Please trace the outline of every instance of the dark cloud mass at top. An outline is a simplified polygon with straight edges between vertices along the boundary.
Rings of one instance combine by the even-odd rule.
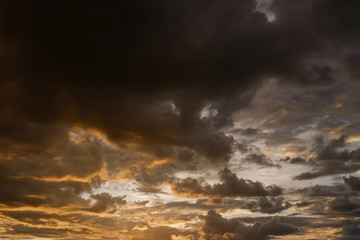
[[[355,0],[152,0],[94,1],[0,0],[0,238],[95,239],[225,240],[238,239],[294,239],[303,235],[308,239],[356,239],[358,234],[360,149],[359,78],[360,2]]]
[[[134,135],[142,137],[142,144],[179,146],[190,148],[215,161],[227,161],[231,152],[231,139],[222,135],[219,129],[232,123],[232,113],[246,106],[256,85],[266,77],[304,84],[323,84],[331,81],[332,66],[326,66],[326,56],[336,50],[343,58],[344,52],[356,47],[355,40],[358,36],[356,26],[346,10],[355,9],[353,1],[342,7],[344,12],[338,11],[337,1],[309,1],[293,4],[288,1],[275,1],[272,5],[278,20],[269,24],[264,14],[254,11],[255,1],[150,1],[108,1],[102,4],[95,1],[61,2],[35,1],[19,8],[17,3],[3,2],[11,10],[4,17],[4,26],[10,28],[8,21],[14,21],[15,14],[23,15],[12,29],[4,29],[5,34],[3,43],[16,46],[17,52],[6,57],[13,57],[15,62],[4,61],[2,82],[7,88],[3,103],[12,101],[15,105],[6,107],[11,114],[4,116],[4,128],[13,129],[12,134],[21,127],[28,129],[25,123],[59,123],[102,129],[112,141],[133,140]],[[209,103],[217,109],[217,115],[211,119],[199,119],[200,110]],[[25,33],[18,33],[22,28],[26,29]],[[18,124],[10,120],[16,117]]]

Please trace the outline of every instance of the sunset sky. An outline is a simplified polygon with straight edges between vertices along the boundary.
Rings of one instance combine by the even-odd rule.
[[[0,239],[131,240],[260,240],[271,239],[294,240],[360,240],[360,0],[69,0],[0,0]]]

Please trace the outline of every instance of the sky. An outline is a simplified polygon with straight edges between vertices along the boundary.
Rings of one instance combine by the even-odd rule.
[[[177,240],[252,240],[283,239],[351,240],[360,238],[360,56],[360,1],[318,0],[113,0],[102,1],[88,0],[59,1],[37,0],[0,0],[0,239]]]

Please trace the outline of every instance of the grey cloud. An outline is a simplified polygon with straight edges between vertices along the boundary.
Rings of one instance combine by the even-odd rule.
[[[66,166],[65,173],[63,174],[68,174],[75,170],[78,171],[73,174],[80,177],[84,177],[92,174],[100,170],[102,166],[103,162],[102,145],[102,140],[94,138],[86,137],[88,138],[77,143],[71,142],[67,144],[61,157],[62,165]]]
[[[261,134],[257,135],[255,139],[264,141],[266,147],[277,148],[280,146],[293,153],[297,153],[304,158],[312,147],[307,138],[308,136],[316,133],[320,133],[328,136],[334,133],[333,129],[337,129],[337,134],[346,134],[350,136],[357,136],[356,123],[358,118],[354,114],[352,105],[354,100],[358,98],[358,94],[354,91],[349,94],[350,89],[357,89],[357,83],[350,82],[337,84],[329,87],[322,87],[315,90],[307,88],[302,89],[289,86],[284,86],[275,81],[268,81],[266,85],[259,89],[251,108],[245,110],[240,114],[239,123],[248,119],[254,119],[249,125],[262,131]]]
[[[299,209],[301,213],[304,211],[310,214],[323,216],[324,222],[332,222],[328,220],[333,218],[335,223],[340,226],[344,226],[348,225],[348,221],[353,217],[359,216],[360,209],[360,205],[359,198],[358,194],[351,191],[344,186],[344,184],[339,185],[331,186],[324,186],[318,185],[301,189],[294,192],[296,194],[300,194],[305,201],[295,204],[296,207],[300,208],[307,207],[303,209]],[[339,219],[344,219],[344,222],[339,221]]]
[[[147,200],[143,200],[145,201],[137,201],[131,203],[133,204],[141,206],[144,206],[150,202]]]
[[[244,143],[238,143],[234,145],[236,146],[236,148],[242,153],[246,153],[250,151],[250,146],[248,144]]]
[[[317,157],[304,162],[311,165],[314,169],[313,171],[300,174],[294,177],[295,180],[300,180],[313,179],[318,177],[336,174],[347,173],[351,173],[356,171],[360,169],[360,148],[353,150],[343,149],[346,145],[347,136],[342,136],[337,139],[332,139],[329,143],[325,144],[322,136],[314,140],[315,142],[314,153],[315,151]]]
[[[90,208],[86,208],[83,210],[87,210],[87,211],[99,213],[104,212],[114,213],[118,208],[124,206],[127,202],[124,198],[127,196],[122,196],[114,197],[112,196],[108,193],[101,193],[99,194],[91,194],[90,197],[96,201]]]
[[[80,235],[85,234],[91,234],[91,231],[87,228],[60,228],[40,227],[36,227],[19,224],[18,225],[14,225],[9,229],[4,232],[5,235],[29,235],[34,237],[49,238],[53,238],[51,237],[62,235],[62,236],[78,234]]]
[[[292,226],[297,227],[298,232],[294,233],[298,236],[297,237],[301,236],[302,237],[306,236],[308,231],[312,232],[316,229],[337,228],[342,228],[342,231],[336,232],[337,233],[326,231],[322,232],[323,238],[332,238],[336,237],[336,239],[354,239],[355,235],[357,232],[358,221],[356,220],[352,220],[345,215],[346,220],[341,220],[345,218],[338,219],[333,215],[329,215],[333,219],[329,219],[326,217],[315,218],[313,217],[289,216],[280,216],[277,221],[288,224]],[[274,217],[242,217],[240,218],[236,218],[240,221],[247,224],[253,224],[257,222],[263,223],[271,220]],[[315,214],[324,216],[326,214],[323,212],[319,212]],[[320,209],[324,210],[325,206]]]
[[[161,192],[161,184],[169,180],[173,179],[172,174],[173,173],[177,170],[178,170],[176,166],[175,167],[172,163],[168,163],[166,164],[162,164],[153,168],[146,168],[148,167],[144,165],[138,166],[132,166],[131,169],[133,177],[136,181],[140,183],[140,187],[136,190],[149,193],[154,193]]]
[[[0,202],[9,206],[14,206],[12,207],[28,205],[30,206],[49,205],[53,207],[59,207],[73,204],[84,205],[89,204],[86,200],[80,197],[80,194],[86,192],[90,192],[91,188],[89,184],[81,182],[71,181],[50,181],[36,180],[29,178],[16,178],[18,179],[1,177],[0,186]]]
[[[154,206],[154,209],[163,209],[165,210],[174,209],[183,210],[181,209],[198,210],[216,210],[220,212],[224,212],[229,211],[236,209],[248,209],[254,212],[258,212],[270,214],[279,213],[293,206],[282,197],[260,197],[257,201],[241,200],[233,198],[229,198],[221,197],[222,198],[201,199],[197,199],[196,203],[192,203],[184,201],[178,202],[172,202],[164,204],[158,204]]]
[[[189,236],[190,238],[191,239],[198,240],[200,235],[197,231],[191,231],[184,230],[182,231],[175,228],[170,227],[166,226],[162,226],[158,227],[153,227],[146,230],[142,233],[139,233],[139,235],[143,235],[143,237],[135,237],[130,239],[133,240],[144,240],[148,239],[167,240],[172,240],[172,235]]]
[[[11,176],[34,177],[42,178],[51,177],[59,178],[67,176],[87,177],[99,172],[103,164],[103,144],[102,139],[87,135],[81,136],[76,140],[71,139],[67,134],[66,138],[57,139],[56,142],[42,147],[46,147],[40,152],[33,152],[12,150],[9,154],[11,156],[11,160],[4,158],[0,159],[0,165],[5,169],[4,176]]]
[[[231,172],[231,169],[225,168],[219,172],[219,177],[222,183],[218,183],[211,185],[206,183],[202,184],[199,180],[191,178],[181,179],[183,180],[177,179],[170,183],[172,188],[173,192],[180,195],[191,196],[254,196],[277,195],[282,194],[282,189],[276,185],[264,186],[261,182],[248,180],[237,177],[235,173]]]
[[[295,157],[291,158],[290,157],[286,157],[286,158],[279,160],[290,164],[306,164],[307,162],[307,160],[303,158],[299,157]]]
[[[306,201],[302,201],[300,202],[295,204],[295,206],[299,208],[306,207],[312,204],[311,202]]]
[[[303,188],[301,189],[296,190],[295,193],[298,193],[306,196],[315,197],[333,196],[337,196],[342,194],[345,192],[345,188],[342,185],[334,186],[319,185],[317,184],[318,185]]]
[[[350,200],[348,197],[344,196],[345,197],[338,197],[333,200],[329,203],[330,208],[337,211],[342,212],[349,212],[354,210],[360,208],[360,204]]]
[[[16,221],[8,222],[4,225],[6,239],[18,238],[20,235],[29,238],[39,237],[55,239],[88,239],[90,233],[91,238],[100,239],[122,239],[119,236],[119,230],[127,231],[133,229],[138,224],[144,223],[141,221],[132,221],[126,218],[120,219],[114,215],[108,216],[102,216],[99,214],[92,214],[81,212],[69,212],[63,209],[64,211],[53,212],[40,210],[25,210],[17,209],[9,211],[1,211],[2,216],[6,216],[3,218],[11,218]]]
[[[346,173],[351,173],[356,171],[360,169],[360,164],[348,165],[344,163],[334,162],[328,162],[322,169],[318,171],[308,172],[303,173],[298,175],[294,177],[294,180],[307,180],[314,179],[319,177],[332,175]]]
[[[296,136],[302,132],[301,130],[294,128],[284,128],[274,131],[270,133],[263,134],[262,138],[263,138],[266,145],[269,146],[276,146],[290,144],[296,144],[300,142],[300,141]]]
[[[260,97],[268,100],[268,102],[262,104],[262,108],[258,110],[257,117],[263,120],[262,126],[272,130],[271,132],[264,135],[265,138],[268,145],[287,144],[287,142],[282,139],[287,139],[291,143],[299,143],[298,135],[309,130],[317,129],[321,130],[326,128],[326,126],[321,126],[318,122],[319,117],[323,117],[329,112],[322,113],[324,108],[327,109],[332,110],[331,106],[334,106],[337,101],[341,101],[344,94],[346,94],[345,83],[336,84],[329,87],[323,87],[319,90],[292,88],[290,88],[276,83],[269,86],[270,89],[266,90],[262,90]],[[280,95],[272,95],[275,91]],[[339,114],[339,118],[343,117]]]
[[[262,129],[252,128],[244,128],[246,129],[240,128],[234,128],[236,129],[231,129],[229,132],[229,133],[237,135],[246,136],[257,136],[257,135],[262,133],[261,130]]]
[[[292,206],[288,201],[284,201],[284,197],[273,197],[269,198],[265,197],[261,197],[258,201],[259,202],[251,202],[249,205],[249,209],[254,212],[258,212],[270,214],[277,213],[287,209],[291,207]]]
[[[242,159],[244,161],[249,163],[253,163],[261,166],[268,167],[276,167],[280,168],[281,166],[278,164],[274,164],[272,160],[266,157],[265,154],[261,154],[251,153],[253,154],[249,154]]]
[[[339,239],[348,240],[356,240],[360,234],[360,228],[358,224],[353,224],[355,225],[349,225],[342,228],[342,233],[341,231],[342,237]]]
[[[356,191],[360,191],[360,178],[355,176],[351,176],[347,177],[343,177],[344,181],[345,184],[351,188],[349,189]]]
[[[93,188],[98,188],[103,182],[99,175],[93,175],[100,171],[103,164],[102,153],[103,145],[102,140],[93,136],[84,135],[75,140],[67,136],[43,146],[43,150],[30,153],[28,149],[21,151],[11,151],[11,159],[4,158],[0,159],[0,202],[10,207],[28,206],[57,207],[71,206],[76,208],[80,208],[89,206],[89,201],[80,196],[84,193],[91,193]],[[89,177],[83,181],[78,179],[84,177]],[[67,179],[76,179],[74,180],[65,180]],[[43,133],[39,132],[40,136]]]
[[[224,218],[219,214],[214,211],[209,211],[205,217],[204,215],[204,223],[203,230],[205,234],[205,239],[223,239],[224,234],[230,239],[249,239],[254,240],[267,239],[271,235],[285,235],[295,233],[297,230],[297,228],[293,226],[279,221],[279,218],[273,218],[263,223],[256,223],[252,225],[245,225],[237,219],[228,219]]]
[[[27,223],[33,225],[42,224],[40,225],[51,226],[56,226],[56,220],[63,221],[66,219],[61,217],[59,214],[52,214],[44,212],[38,211],[1,211],[1,214],[5,216],[10,217],[18,221],[23,223]]]
[[[279,222],[287,223],[294,226],[298,228],[301,228],[310,224],[311,224],[314,219],[312,217],[292,216],[275,216],[277,217]],[[257,222],[262,223],[264,223],[274,219],[274,216],[258,217],[254,217],[251,216],[247,217],[242,217],[236,218],[241,222],[242,222],[246,224],[253,224]]]

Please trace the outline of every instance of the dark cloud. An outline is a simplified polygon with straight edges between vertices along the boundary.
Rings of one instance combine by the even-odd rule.
[[[310,84],[330,82],[333,69],[325,63],[307,61],[316,55],[327,54],[327,46],[323,46],[324,39],[331,43],[345,40],[330,32],[329,23],[314,16],[334,16],[334,22],[342,20],[327,2],[311,2],[292,6],[283,1],[273,1],[278,21],[269,23],[263,14],[255,11],[256,1],[209,2],[201,0],[192,2],[141,1],[137,3],[111,1],[100,5],[95,1],[67,3],[63,2],[34,1],[25,11],[29,13],[17,21],[14,27],[20,31],[25,24],[29,32],[21,33],[32,40],[27,42],[29,48],[21,41],[17,43],[22,49],[18,58],[25,62],[18,66],[22,69],[15,78],[20,97],[5,95],[5,102],[12,100],[15,104],[9,107],[11,114],[2,120],[4,129],[24,127],[27,123],[63,123],[70,126],[78,125],[100,129],[114,142],[128,141],[137,142],[145,146],[186,147],[215,162],[228,161],[232,153],[232,139],[222,133],[221,127],[232,125],[233,113],[248,105],[252,91],[264,77],[277,77],[284,80]],[[200,118],[201,111],[210,104],[218,112],[211,118]],[[20,33],[5,31],[3,42],[19,37]],[[6,27],[14,18],[10,13],[20,11],[13,6],[3,23]],[[353,35],[350,29],[341,33]],[[346,47],[341,44],[334,50]],[[9,79],[5,71],[5,83]],[[293,16],[304,16],[300,19]],[[20,120],[12,121],[15,117]]]
[[[226,29],[216,27],[224,18],[234,26],[238,23],[251,30],[244,22],[262,22],[263,16],[253,13],[253,1],[233,2],[239,11],[220,3],[205,4],[202,0],[196,3],[175,2],[170,4],[163,1],[149,3],[144,1],[134,4],[130,2],[119,3],[112,1],[100,6],[95,1],[68,3],[49,3],[45,1],[34,1],[30,10],[32,20],[23,18],[22,22],[31,21],[33,31],[31,44],[35,52],[23,50],[24,59],[30,61],[18,77],[25,80],[17,81],[13,91],[17,91],[19,96],[10,93],[4,96],[5,103],[11,101],[17,104],[7,107],[11,113],[3,118],[4,129],[19,129],[29,123],[39,124],[60,123],[71,126],[80,125],[85,127],[101,129],[114,142],[128,141],[137,142],[143,147],[156,153],[159,148],[185,147],[193,150],[214,162],[228,161],[232,152],[232,138],[224,135],[218,128],[231,124],[233,112],[247,105],[251,95],[244,94],[252,84],[243,80],[243,74],[250,75],[231,65],[232,59],[225,35],[233,34],[230,24]],[[200,112],[208,103],[216,106],[217,114],[211,119],[200,119]],[[229,96],[225,100],[223,93]],[[223,80],[230,82],[224,85]],[[65,12],[68,18],[63,18]]]
[[[313,216],[309,217],[303,217],[300,215],[293,214],[293,216],[285,216],[277,217],[278,222],[285,223],[298,229],[297,233],[295,233],[298,237],[302,237],[306,236],[313,237],[313,231],[320,232],[324,238],[331,238],[336,237],[336,239],[348,239],[345,237],[350,237],[349,239],[356,239],[357,228],[358,224],[358,220],[354,220],[354,218],[348,216],[346,212],[334,215],[332,211],[327,211],[328,206],[326,204],[320,207],[321,211],[312,214],[324,216],[319,218]],[[256,223],[260,223],[262,224],[271,221],[275,217],[242,217],[240,218],[235,218],[240,222],[251,226]],[[329,229],[334,229],[334,231],[329,231]],[[342,229],[342,232],[337,230]],[[349,229],[349,232],[346,230]]]
[[[141,224],[141,221],[137,222],[118,218],[113,215],[105,215],[101,216],[100,214],[93,215],[88,212],[84,213],[80,212],[69,212],[61,208],[56,211],[47,209],[43,210],[28,210],[14,209],[10,211],[1,211],[2,217],[5,220],[2,226],[5,232],[1,236],[7,239],[26,238],[32,239],[38,237],[42,238],[61,239],[88,239],[92,238],[99,239],[122,239],[119,236],[119,231],[128,231],[134,228],[137,224]],[[5,221],[11,217],[12,221]]]
[[[343,227],[342,232],[342,237],[339,239],[349,240],[353,240],[357,239],[360,234],[360,229],[358,225],[351,225]]]
[[[147,200],[144,201],[136,201],[131,204],[133,204],[137,205],[144,206],[150,202]]]
[[[174,166],[168,164],[164,164],[157,167],[150,169],[149,170],[146,166],[142,166],[138,168],[136,167],[132,167],[133,174],[133,178],[141,184],[141,185],[138,189],[139,191],[151,193],[161,192],[161,184],[166,181],[173,178],[169,173],[171,173],[175,171]]]
[[[255,136],[262,133],[261,130],[262,129],[252,128],[248,128],[244,129],[240,128],[236,128],[229,131],[232,135],[233,134],[245,136]]]
[[[89,203],[79,195],[83,192],[90,192],[91,188],[88,183],[73,181],[54,181],[36,180],[29,178],[13,178],[1,177],[0,186],[0,202],[6,205],[14,207],[19,206],[38,206],[42,205],[47,206],[58,207],[75,204],[82,205],[86,205]]]
[[[284,201],[284,197],[273,197],[269,198],[265,197],[261,197],[258,202],[252,202],[248,204],[249,209],[254,212],[258,212],[270,214],[277,213],[287,209],[291,207],[292,206],[288,201]]]
[[[317,184],[318,185],[303,188],[301,189],[296,190],[295,193],[298,193],[307,196],[316,197],[333,196],[337,196],[342,194],[345,192],[345,188],[342,185],[334,186],[319,185]]]
[[[249,145],[245,143],[236,143],[235,145],[238,150],[242,153],[246,153],[250,151],[250,149],[251,149]]]
[[[112,196],[108,193],[101,193],[99,194],[91,194],[90,197],[97,201],[89,208],[83,209],[85,210],[98,213],[104,212],[108,212],[113,213],[117,210],[117,208],[125,205],[127,201],[123,199],[127,196],[122,196],[114,197]]]
[[[290,164],[306,164],[307,160],[306,162],[306,159],[299,157],[289,158],[291,157],[286,157],[286,158],[279,160]]]
[[[105,145],[101,139],[91,135],[79,136],[75,139],[72,139],[68,136],[57,141],[56,144],[52,144],[44,149],[40,152],[29,152],[29,149],[24,149],[20,146],[12,146],[20,149],[16,150],[12,150],[0,160],[0,166],[7,170],[2,172],[8,176],[38,177],[36,178],[52,177],[59,178],[67,176],[81,177],[89,177],[100,171],[103,165],[103,147]]]
[[[300,228],[310,224],[314,219],[311,217],[291,216],[276,216],[277,219],[278,217],[278,221],[281,222],[287,223],[296,227]],[[241,222],[247,224],[253,224],[257,222],[262,223],[264,223],[274,219],[274,216],[251,217],[250,216],[248,217],[240,217],[235,219],[237,219]]]
[[[284,223],[280,222],[278,218],[274,218],[270,220],[263,223],[256,223],[252,225],[245,225],[238,220],[234,218],[230,219],[223,218],[220,214],[214,211],[209,211],[205,217],[204,215],[204,223],[203,230],[205,234],[205,239],[223,239],[224,234],[226,234],[228,239],[249,239],[254,240],[267,239],[271,235],[285,235],[295,233],[297,230],[297,228],[291,225]]]
[[[257,196],[274,195],[278,195],[282,194],[282,189],[276,185],[264,186],[261,182],[248,180],[237,177],[235,173],[231,172],[231,169],[225,168],[219,172],[219,176],[221,183],[211,185],[207,183],[203,183],[196,179],[191,178],[181,179],[177,179],[170,184],[174,193],[176,194],[188,196]]]
[[[263,134],[263,139],[266,141],[264,141],[267,146],[275,146],[284,145],[292,143],[295,144],[299,142],[299,140],[296,136],[300,133],[302,132],[295,128],[284,128],[272,132],[270,133]]]
[[[311,202],[306,201],[302,201],[300,202],[295,204],[295,206],[300,208],[305,207],[306,207],[312,204]]]
[[[251,153],[253,154],[249,154],[244,158],[242,160],[249,163],[253,163],[261,166],[268,167],[276,167],[280,168],[281,166],[278,164],[274,164],[272,160],[266,157],[265,154],[261,154]]]
[[[37,211],[3,211],[0,213],[4,216],[10,217],[22,223],[25,223],[35,225],[39,224],[44,225],[49,227],[52,226],[56,226],[56,220],[64,221],[59,214],[53,214]]]
[[[196,210],[194,209],[207,211],[210,210],[215,210],[220,212],[224,212],[231,211],[237,209],[247,209],[253,212],[259,212],[268,214],[272,214],[279,213],[294,206],[291,204],[282,197],[260,197],[257,201],[231,198],[221,197],[217,198],[205,199],[199,199],[194,203],[189,202],[185,201],[175,202],[171,202],[164,204],[157,204],[153,209],[170,210]]]
[[[14,225],[11,230],[7,230],[4,234],[17,235],[29,235],[35,237],[47,238],[61,235],[64,236],[74,234],[91,234],[90,230],[86,228],[56,228],[38,227],[34,227],[20,224],[18,225]]]
[[[187,236],[191,239],[198,240],[200,235],[197,231],[185,231],[187,230],[182,231],[178,230],[178,229],[165,226],[160,226],[162,227],[157,227],[151,228],[145,231],[143,235],[143,237],[135,237],[130,239],[133,240],[144,240],[148,239],[169,240],[173,240],[172,236],[182,236],[187,237]]]
[[[356,191],[360,191],[360,178],[355,176],[351,176],[347,177],[343,177],[344,181],[345,184],[351,188],[349,189]]]
[[[338,197],[329,203],[330,208],[337,211],[342,212],[349,212],[358,208],[360,208],[360,204],[352,201],[347,197]]]
[[[315,143],[314,150],[316,157],[307,161],[303,162],[312,166],[313,166],[314,170],[310,172],[306,172],[294,177],[294,179],[298,180],[302,180],[313,179],[318,177],[331,175],[345,173],[351,173],[356,171],[360,169],[360,149],[350,150],[344,148],[346,145],[347,136],[341,136],[337,139],[332,139],[329,143],[325,143],[323,137],[321,136],[315,139],[314,138]]]

